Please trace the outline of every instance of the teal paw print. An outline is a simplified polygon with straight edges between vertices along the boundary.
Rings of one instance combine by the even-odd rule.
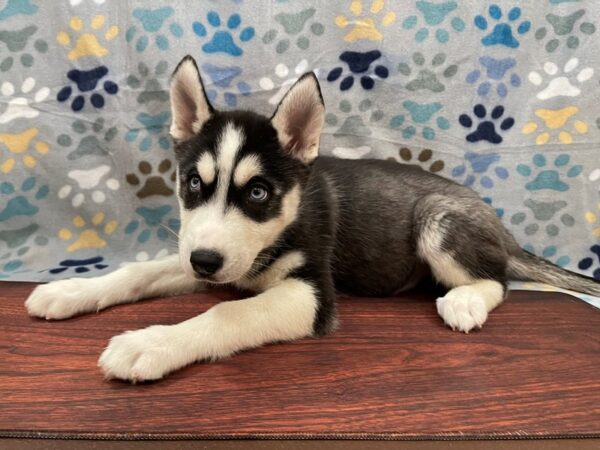
[[[596,29],[594,24],[584,20],[577,26],[578,22],[584,17],[586,11],[582,9],[571,14],[563,16],[559,16],[554,14],[547,14],[546,19],[551,27],[553,34],[546,42],[545,48],[548,53],[551,53],[558,49],[562,39],[565,46],[572,50],[577,49],[580,43],[580,39],[577,35],[577,27],[580,33],[588,36],[595,33]],[[542,27],[536,30],[535,35],[536,40],[541,41],[548,37],[549,32],[547,27]]]
[[[406,63],[400,63],[397,68],[401,74],[407,77],[413,77],[404,86],[410,91],[428,90],[435,93],[443,92],[445,89],[445,84],[441,81],[451,79],[458,72],[458,66],[454,64],[444,67],[447,55],[444,53],[437,53],[427,65],[426,60],[422,53],[416,51],[412,56],[413,66]]]
[[[136,235],[136,238],[139,243],[145,243],[151,238],[153,234],[161,241],[166,241],[170,236],[174,235],[174,241],[176,239],[180,224],[179,220],[174,217],[168,217],[173,209],[171,205],[163,205],[155,208],[141,207],[137,208],[136,213],[142,218],[132,220],[125,226],[125,235]]]
[[[380,121],[384,115],[383,111],[374,108],[373,102],[369,99],[365,99],[359,103],[357,110],[353,110],[352,104],[347,100],[342,100],[338,106],[339,114],[327,113],[325,119],[326,124],[336,129],[333,133],[334,137],[347,136],[359,136],[357,137],[370,136],[372,133],[372,125]]]
[[[565,200],[545,201],[540,201],[531,199],[527,199],[523,204],[528,210],[518,212],[511,216],[510,221],[512,225],[524,227],[524,232],[526,236],[531,236],[536,234],[543,229],[549,237],[558,236],[562,227],[573,227],[576,221],[573,216],[565,212],[560,213],[569,205]]]
[[[49,242],[48,238],[42,235],[36,235],[40,227],[35,223],[31,223],[23,227],[12,229],[6,229],[0,230],[0,248],[6,248],[7,252],[0,254],[0,279],[5,279],[16,273],[21,273],[25,271],[18,271],[23,265],[22,257],[32,250],[40,251],[39,247],[45,247]]]
[[[44,185],[37,187],[37,179],[33,176],[24,180],[18,189],[12,182],[5,181],[0,184],[0,198],[9,197],[8,201],[0,203],[0,222],[7,221],[15,217],[24,216],[33,216],[39,212],[39,208],[35,203],[46,198],[49,192],[48,186]]]
[[[31,0],[8,0],[5,5],[0,11],[0,21],[5,20],[11,17],[18,15],[31,15],[35,14],[38,10],[38,5],[32,4]]]
[[[143,52],[148,46],[152,38],[157,49],[164,51],[170,49],[170,39],[180,39],[183,35],[183,28],[176,22],[169,20],[174,13],[174,9],[170,6],[155,9],[145,8],[138,8],[134,9],[132,15],[138,20],[142,28],[140,31],[136,25],[129,27],[126,33],[126,41],[130,43],[135,41],[135,47],[138,52]]]
[[[222,26],[220,15],[214,11],[210,11],[207,15],[207,21],[215,29],[211,40],[202,46],[202,50],[206,53],[223,53],[238,57],[243,54],[243,49],[236,44],[236,39],[231,33],[237,33],[241,25],[241,18],[239,14],[232,14],[228,19],[226,24],[227,30],[220,29]],[[241,30],[237,36],[241,43],[245,43],[251,40],[255,34],[254,28],[249,26]],[[200,22],[196,21],[192,26],[194,33],[199,37],[203,38],[208,36],[207,28]]]
[[[125,140],[131,143],[138,142],[138,146],[139,150],[145,152],[150,150],[156,141],[159,147],[164,150],[169,150],[171,143],[168,133],[170,114],[167,110],[158,114],[140,113],[135,118],[141,126],[129,130],[125,136]]]
[[[435,39],[440,43],[444,43],[448,42],[450,38],[450,34],[447,28],[446,18],[457,8],[457,1],[448,1],[440,3],[435,3],[428,1],[417,1],[416,6],[421,14],[421,18],[415,15],[407,17],[403,22],[402,27],[407,30],[417,29],[415,36],[416,42],[423,42],[429,37],[431,32],[435,35]],[[460,17],[454,16],[450,21],[450,29],[457,33],[462,32],[465,28],[465,23]]]
[[[541,249],[533,246],[532,244],[527,244],[522,247],[527,251],[548,260],[561,267],[565,267],[571,262],[571,258],[566,255],[561,255],[558,250],[557,246],[553,245],[547,246]]]
[[[6,48],[8,55],[0,61],[0,71],[5,72],[11,69],[17,59],[23,67],[27,68],[33,66],[34,62],[34,57],[32,54],[34,51],[41,54],[45,54],[48,50],[48,43],[42,39],[33,40],[32,38],[38,30],[38,26],[30,25],[18,30],[11,31],[7,30],[0,30],[0,45],[4,44]],[[33,41],[32,45],[29,44]]]
[[[409,100],[402,103],[408,114],[403,113],[395,116],[390,120],[390,127],[394,129],[401,129],[403,138],[409,139],[415,136],[420,128],[422,137],[428,140],[435,140],[436,133],[435,128],[442,130],[446,130],[450,128],[450,123],[447,118],[437,114],[443,108],[442,104],[438,102],[422,104]],[[412,122],[407,125],[407,119]]]
[[[277,53],[282,54],[290,48],[291,43],[291,39],[295,39],[295,43],[298,49],[305,50],[309,48],[311,37],[320,36],[324,33],[325,29],[323,24],[311,20],[316,12],[315,8],[308,8],[294,14],[280,13],[274,17],[275,21],[281,25],[285,34],[282,37],[277,29],[269,29],[263,36],[261,41],[265,44],[270,44],[277,41],[276,48]],[[307,28],[306,25],[310,20],[312,22]]]
[[[517,35],[525,35],[531,29],[531,22],[527,20],[521,22],[517,25],[516,23],[521,16],[521,9],[518,7],[513,7],[508,13],[508,22],[501,22],[503,15],[502,9],[498,5],[494,4],[489,7],[488,12],[489,16],[496,24],[489,34],[486,35],[480,40],[484,46],[489,46],[502,45],[511,48],[518,48],[520,44],[513,34],[513,25],[517,27]],[[476,27],[482,31],[487,31],[489,28],[488,20],[482,15],[477,15],[474,21]]]
[[[535,173],[535,178],[524,185],[528,191],[551,190],[562,192],[568,191],[571,188],[564,178],[574,178],[580,175],[583,169],[583,165],[569,165],[570,161],[570,155],[566,154],[561,154],[556,157],[553,163],[553,168],[547,168],[548,164],[547,158],[541,154],[536,154],[532,159],[533,165],[519,164],[516,169],[519,174],[530,179]]]
[[[70,161],[89,156],[99,156],[104,158],[109,155],[110,144],[116,136],[118,132],[116,127],[105,128],[105,119],[101,117],[93,122],[91,126],[82,120],[77,120],[72,123],[71,128],[78,140],[76,145],[72,136],[68,134],[60,134],[57,138],[57,144],[68,151],[67,158]]]
[[[168,65],[167,61],[161,61],[156,64],[153,71],[143,62],[138,63],[137,73],[129,75],[126,80],[127,86],[134,90],[141,90],[137,97],[137,104],[147,104],[153,102],[163,103],[169,101],[169,94],[167,88],[161,84],[160,78],[168,78]]]

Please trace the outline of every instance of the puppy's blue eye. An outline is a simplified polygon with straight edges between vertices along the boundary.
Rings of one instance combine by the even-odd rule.
[[[265,202],[269,196],[269,192],[267,188],[261,184],[256,184],[252,186],[248,194],[249,198],[252,202],[261,203]]]
[[[191,191],[196,192],[200,191],[201,187],[201,182],[200,177],[196,176],[192,176],[189,181],[189,187]]]

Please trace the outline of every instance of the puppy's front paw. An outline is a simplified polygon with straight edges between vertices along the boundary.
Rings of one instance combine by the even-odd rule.
[[[95,286],[91,279],[81,279],[76,278],[58,281],[36,287],[25,302],[25,306],[29,315],[44,318],[48,320],[55,319],[65,319],[81,313],[95,311],[98,307],[98,303],[95,297]]]
[[[444,297],[437,298],[437,311],[447,325],[453,329],[467,333],[475,327],[481,328],[487,318],[488,313],[485,300],[477,289],[471,286],[460,286],[450,290]]]
[[[192,362],[184,359],[186,349],[179,347],[185,345],[183,340],[179,339],[179,346],[175,345],[177,340],[175,329],[169,326],[152,326],[145,329],[127,332],[112,338],[107,347],[100,357],[98,363],[107,378],[117,378],[134,382],[160,379],[168,373]]]

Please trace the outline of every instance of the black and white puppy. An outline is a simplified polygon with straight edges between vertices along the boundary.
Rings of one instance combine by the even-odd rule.
[[[154,326],[113,337],[98,362],[106,376],[135,381],[158,379],[195,361],[220,359],[239,351],[269,343],[327,334],[336,328],[335,289],[357,295],[384,296],[407,290],[429,275],[450,290],[437,301],[437,310],[448,327],[465,332],[482,326],[490,312],[506,297],[508,279],[535,280],[600,296],[600,284],[588,278],[568,272],[522,250],[489,207],[474,191],[415,167],[387,161],[317,158],[325,110],[317,79],[312,73],[305,74],[292,86],[270,119],[248,111],[217,111],[209,104],[195,60],[187,55],[176,68],[171,81],[172,133],[178,169],[177,188],[181,218],[179,254],[158,261],[135,263],[98,278],[62,280],[37,287],[25,303],[30,315],[55,320],[149,297],[191,292],[213,284],[227,284],[257,293],[251,298],[220,303],[196,317],[172,326]]]

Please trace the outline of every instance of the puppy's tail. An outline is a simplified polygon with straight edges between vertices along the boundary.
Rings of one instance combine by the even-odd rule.
[[[510,279],[539,282],[549,284],[558,287],[596,296],[600,296],[600,282],[588,277],[565,270],[551,263],[524,250],[522,250],[509,259],[507,275]]]

